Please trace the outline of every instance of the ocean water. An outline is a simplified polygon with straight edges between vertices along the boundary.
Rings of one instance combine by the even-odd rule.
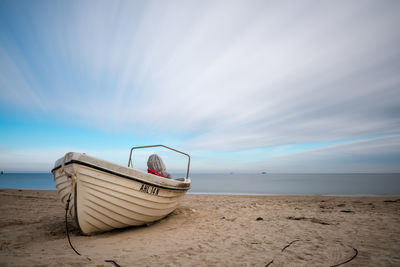
[[[0,188],[15,189],[30,189],[51,190],[56,190],[55,184],[53,179],[53,175],[49,172],[50,173],[8,173],[0,174]]]
[[[263,174],[227,174],[221,175],[212,174],[192,175],[192,193],[203,192],[207,193],[211,192],[215,194],[238,194],[283,195],[387,195],[385,196],[393,195],[400,196],[400,173],[394,174]]]
[[[229,194],[246,195],[345,195],[369,196],[373,195],[396,196],[400,196],[400,173],[392,174],[191,174],[192,184],[189,193]],[[5,173],[0,176],[0,188],[29,189],[55,190],[55,184],[51,173]]]

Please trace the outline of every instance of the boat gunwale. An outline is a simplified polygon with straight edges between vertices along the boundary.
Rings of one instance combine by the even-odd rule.
[[[140,178],[133,177],[113,171],[113,170],[106,169],[89,163],[73,159],[65,163],[65,166],[72,164],[76,164],[81,165],[101,171],[121,177],[126,179],[131,180],[149,185],[154,186],[165,189],[170,190],[184,191],[188,191],[190,188],[190,182],[188,187],[170,187],[147,181],[139,179]],[[50,171],[54,174],[54,172],[62,167],[63,166],[59,165],[54,168]]]

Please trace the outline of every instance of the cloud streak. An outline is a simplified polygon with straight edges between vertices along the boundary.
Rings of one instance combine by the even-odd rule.
[[[400,133],[400,81],[399,18],[400,4],[396,1],[335,2],[331,1],[270,2],[264,1],[119,1],[81,1],[63,2],[41,1],[23,6],[7,1],[1,4],[2,21],[0,39],[1,103],[32,112],[57,113],[64,120],[108,131],[121,131],[137,135],[163,135],[176,141],[182,147],[196,151],[245,151],[253,149],[324,142]],[[38,12],[45,7],[49,12]]]

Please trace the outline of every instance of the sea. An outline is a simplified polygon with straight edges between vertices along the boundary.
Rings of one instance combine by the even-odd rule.
[[[276,174],[272,173],[260,174],[239,174],[233,173],[203,174],[190,174],[192,182],[189,193],[194,194],[218,194],[241,195],[317,195],[340,196],[400,196],[400,173],[358,173],[326,174]],[[0,188],[15,189],[23,189],[56,190],[52,174],[50,173],[5,173],[0,175]],[[183,177],[183,175],[173,174],[174,177]]]

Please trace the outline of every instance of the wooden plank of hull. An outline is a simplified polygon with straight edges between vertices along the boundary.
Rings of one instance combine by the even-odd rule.
[[[80,175],[80,179],[85,179],[83,180],[89,182],[91,181],[97,184],[105,184],[109,188],[125,188],[131,194],[136,191],[141,193],[140,189],[143,183],[133,180],[128,179],[111,174],[107,173],[85,166],[78,166],[77,171]],[[152,201],[153,200],[159,203],[168,203],[175,202],[174,198],[178,198],[184,195],[188,190],[167,190],[159,190],[158,196],[148,194],[147,195],[146,200]],[[156,197],[161,195],[163,198]],[[133,189],[135,191],[130,191]]]
[[[87,202],[85,204],[95,204],[105,210],[106,209],[113,213],[122,215],[128,218],[134,218],[137,220],[142,222],[142,224],[159,219],[160,214],[168,213],[172,211],[176,208],[177,203],[172,207],[165,209],[155,209],[137,205],[134,203],[126,201],[120,198],[115,197],[110,194],[105,194],[102,192],[96,191],[86,187],[84,190],[86,191],[85,198]]]
[[[76,173],[77,177],[76,186],[76,196],[72,195],[77,198],[75,202],[77,215],[75,218],[82,233],[90,235],[99,232],[107,231],[116,228],[123,228],[129,226],[138,226],[158,220],[166,216],[174,210],[175,210],[187,190],[172,190],[155,186],[150,186],[157,189],[157,194],[146,193],[140,190],[143,184],[142,182],[131,180],[84,166],[77,164],[66,165],[67,171]],[[55,178],[56,184],[59,191],[60,198],[65,201],[67,196],[72,189],[70,181],[65,175],[61,175]]]
[[[150,210],[154,209],[154,213],[158,214],[158,210],[162,210],[176,207],[176,204],[179,199],[174,199],[174,201],[169,203],[159,203],[136,196],[141,195],[146,193],[129,190],[121,190],[125,188],[112,189],[108,188],[103,185],[100,186],[92,183],[88,183],[84,181],[86,187],[89,194],[96,195],[102,194],[104,198],[111,199],[108,201],[112,202],[116,199],[126,202],[126,206],[133,205],[140,207],[147,208]]]

